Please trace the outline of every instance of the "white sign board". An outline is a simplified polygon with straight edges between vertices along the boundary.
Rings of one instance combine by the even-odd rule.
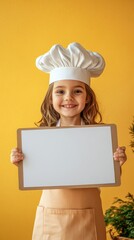
[[[20,189],[36,189],[59,188],[84,187],[107,186],[115,186],[120,184],[120,170],[119,163],[113,160],[113,154],[117,146],[117,139],[116,126],[113,124],[108,125],[102,124],[92,125],[66,127],[37,128],[25,129],[18,129],[18,146],[22,151],[24,155],[24,160],[19,165],[19,185]]]

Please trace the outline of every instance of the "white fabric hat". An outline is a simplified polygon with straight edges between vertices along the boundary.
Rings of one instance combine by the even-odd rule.
[[[58,44],[53,46],[52,47],[48,52],[43,55],[39,56],[36,60],[36,67],[42,71],[48,73],[50,73],[50,84],[53,82],[61,80],[75,80],[83,82],[89,85],[90,79],[90,78],[94,77],[98,77],[103,71],[105,66],[105,62],[103,58],[100,54],[95,52],[89,51],[84,48],[78,43],[70,43],[66,49],[59,45]]]

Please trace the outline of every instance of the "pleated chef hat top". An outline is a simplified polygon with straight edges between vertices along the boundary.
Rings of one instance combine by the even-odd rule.
[[[61,45],[57,44],[53,46],[52,47],[48,52],[43,55],[39,56],[36,60],[36,64],[37,68],[44,72],[49,73],[50,75],[50,79],[49,83],[51,84],[53,82],[63,80],[75,80],[83,82],[89,85],[90,83],[90,78],[94,77],[98,77],[103,71],[105,66],[105,62],[102,56],[98,53],[87,50],[78,43],[70,43],[67,48],[63,48]]]

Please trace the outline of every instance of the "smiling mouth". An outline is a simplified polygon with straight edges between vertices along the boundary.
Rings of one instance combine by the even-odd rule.
[[[66,104],[64,105],[61,106],[67,109],[74,108],[78,105],[74,104]]]

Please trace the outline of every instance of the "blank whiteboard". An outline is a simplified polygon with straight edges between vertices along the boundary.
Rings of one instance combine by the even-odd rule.
[[[37,189],[60,188],[77,188],[107,186],[116,186],[120,185],[120,168],[119,163],[113,160],[113,154],[117,147],[117,134],[116,127],[113,123],[109,125],[102,124],[90,125],[67,127],[36,128],[22,129],[17,129],[18,142],[18,146],[22,151],[24,155],[24,160],[19,165],[19,189]]]

